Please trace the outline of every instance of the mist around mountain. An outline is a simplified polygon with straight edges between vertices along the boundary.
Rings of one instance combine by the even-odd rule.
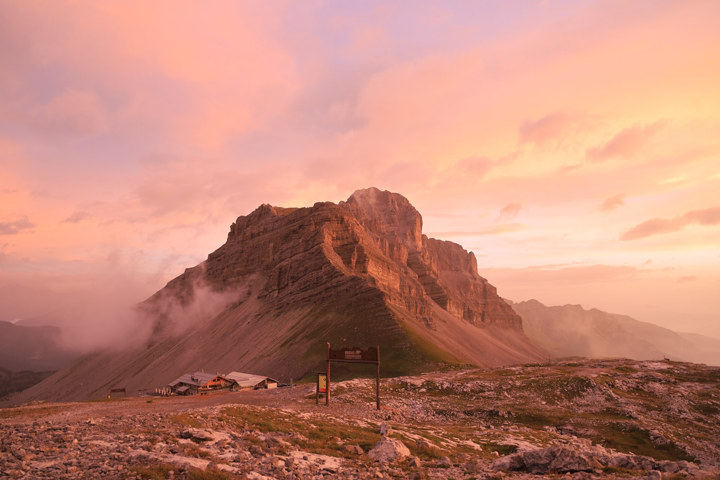
[[[185,372],[204,370],[210,372],[246,371],[288,381],[324,370],[327,341],[335,348],[380,346],[383,376],[423,372],[453,365],[495,366],[541,361],[550,355],[529,340],[522,330],[521,319],[499,296],[494,286],[478,274],[476,257],[456,243],[432,239],[422,234],[422,216],[403,195],[371,188],[357,191],[344,203],[320,202],[306,208],[286,208],[263,205],[232,223],[226,242],[199,265],[188,269],[134,310],[135,345],[121,344],[127,338],[118,338],[118,347],[89,353],[55,375],[17,396],[16,402],[35,400],[71,400],[104,397],[110,388],[124,387],[130,394],[163,386]]]
[[[554,355],[561,357],[578,356],[593,358],[618,357],[642,360],[667,359],[712,365],[720,365],[720,340],[696,334],[680,333],[646,322],[639,321],[628,316],[610,313],[595,309],[585,309],[579,305],[547,306],[536,300],[529,300],[517,303],[509,302],[513,308],[523,319],[523,329],[528,337]]]

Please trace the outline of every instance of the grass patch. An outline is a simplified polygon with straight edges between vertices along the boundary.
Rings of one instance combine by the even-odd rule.
[[[513,414],[513,423],[524,425],[536,429],[541,429],[547,426],[552,426],[559,425],[567,421],[569,415],[565,416],[528,410],[519,412]]]
[[[630,366],[624,365],[619,366],[615,367],[612,369],[620,373],[627,374],[637,373],[639,371],[635,368]]]
[[[437,447],[428,442],[420,441],[415,443],[406,442],[406,445],[410,451],[412,455],[416,456],[420,458],[427,459],[437,460],[445,456],[445,452]]]
[[[143,480],[164,480],[169,478],[170,472],[175,470],[175,466],[168,464],[156,464],[158,465],[146,466],[138,466],[131,469],[133,471]]]
[[[523,389],[530,389],[542,397],[547,403],[556,403],[564,401],[572,401],[597,388],[597,385],[590,379],[586,377],[576,376],[564,376],[558,377],[540,378],[528,381],[523,387]]]
[[[171,421],[175,423],[189,427],[198,428],[202,427],[204,424],[199,420],[193,417],[187,413],[182,413],[171,417]]]
[[[516,445],[502,444],[491,442],[479,443],[479,445],[485,450],[498,452],[499,455],[503,456],[515,453],[517,452],[518,448]]]
[[[121,401],[125,400],[124,398],[114,397],[103,397],[99,398],[86,400],[83,400],[83,403],[108,403],[116,401]]]
[[[188,445],[185,449],[185,453],[189,456],[200,458],[210,458],[212,453],[196,445]]]
[[[189,472],[188,479],[191,480],[231,480],[237,478],[228,473],[215,468],[209,468],[205,470],[194,469]]]
[[[647,431],[633,424],[629,423],[611,422],[612,423],[599,424],[595,427],[600,433],[592,438],[593,441],[621,452],[647,456],[660,460],[684,461],[694,461],[694,458],[690,456],[683,450],[671,443],[664,445],[657,445],[653,443]]]
[[[274,410],[265,410],[237,407],[230,407],[222,410],[219,418],[237,427],[244,428],[242,427],[253,428],[265,432],[286,432],[298,429],[298,424],[294,421]]]
[[[11,418],[20,416],[29,417],[41,417],[59,413],[68,409],[70,407],[53,406],[32,408],[22,408],[0,409],[0,418]]]
[[[349,444],[357,444],[366,451],[372,448],[380,438],[374,427],[363,427],[355,425],[341,424],[336,423],[331,419],[323,417],[303,419],[281,413],[271,409],[266,410],[237,407],[230,407],[222,410],[219,418],[230,424],[240,428],[248,428],[267,433],[274,433],[289,434],[295,432],[301,434],[307,439],[298,442],[301,448],[314,453],[347,456],[348,452],[343,448]]]
[[[694,411],[703,415],[710,416],[716,415],[720,414],[720,407],[716,404],[712,404],[708,402],[701,402],[703,401],[692,404],[691,407]]]
[[[339,452],[345,454],[344,444],[357,444],[366,451],[372,448],[379,441],[379,437],[374,428],[348,425],[338,425],[330,423],[322,423],[302,433],[310,440],[305,447],[316,453],[321,453],[335,455]],[[329,440],[335,438],[339,438],[341,443],[333,442]]]

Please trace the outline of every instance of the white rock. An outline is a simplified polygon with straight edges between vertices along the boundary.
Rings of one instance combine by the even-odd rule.
[[[387,437],[383,437],[368,454],[371,459],[377,462],[384,463],[391,463],[395,461],[410,456],[410,451],[400,440]]]

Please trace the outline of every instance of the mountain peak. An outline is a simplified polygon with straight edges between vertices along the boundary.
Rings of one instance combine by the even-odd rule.
[[[448,363],[491,366],[545,359],[548,354],[530,342],[523,334],[520,317],[498,296],[495,288],[478,274],[474,256],[455,243],[428,238],[422,234],[422,216],[403,195],[371,188],[354,192],[345,203],[322,202],[304,208],[285,208],[264,204],[233,222],[226,242],[198,266],[187,270],[141,305],[154,334],[138,351],[128,351],[122,357],[128,366],[116,365],[108,354],[75,366],[72,379],[99,378],[96,386],[86,381],[85,391],[72,393],[73,399],[100,392],[105,379],[101,371],[119,372],[129,388],[167,383],[184,372],[203,368],[207,371],[251,371],[281,379],[300,378],[323,367],[327,341],[336,346],[381,346],[384,375],[401,375],[435,368]],[[149,359],[142,365],[135,363],[137,358]]]
[[[420,214],[405,197],[399,194],[387,191],[382,191],[374,187],[357,190],[348,198],[347,202],[341,202],[341,206],[348,208],[366,228],[388,241],[399,240],[410,250],[417,250],[422,248],[422,218]]]

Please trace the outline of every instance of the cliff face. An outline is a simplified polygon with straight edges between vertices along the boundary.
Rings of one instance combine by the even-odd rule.
[[[271,298],[283,303],[303,304],[325,298],[333,289],[360,286],[382,292],[385,301],[425,320],[429,324],[433,323],[433,303],[453,316],[479,327],[492,325],[521,330],[521,318],[498,296],[494,287],[478,275],[475,257],[456,244],[429,238],[422,234],[422,217],[404,196],[372,188],[355,192],[347,201],[339,204],[319,203],[310,208],[286,209],[263,205],[249,215],[240,217],[231,227],[227,243],[209,256],[205,266],[209,283],[220,288],[262,272],[266,282],[260,287],[260,296]]]
[[[384,374],[404,374],[437,367],[440,362],[452,362],[491,366],[544,359],[548,354],[530,342],[523,334],[520,317],[498,296],[494,287],[478,275],[475,257],[456,244],[428,238],[422,234],[422,217],[402,195],[373,189],[356,191],[345,203],[317,203],[312,207],[292,209],[263,205],[232,223],[226,242],[198,266],[188,269],[139,307],[152,324],[152,337],[143,350],[110,355],[104,352],[102,362],[115,365],[104,386],[121,383],[139,388],[150,388],[167,383],[186,371],[251,371],[286,380],[300,377],[322,367],[327,341],[335,347],[364,347],[380,345]],[[77,392],[55,384],[52,392]],[[101,361],[84,360],[86,370]],[[79,369],[76,377],[85,379],[85,370]]]

